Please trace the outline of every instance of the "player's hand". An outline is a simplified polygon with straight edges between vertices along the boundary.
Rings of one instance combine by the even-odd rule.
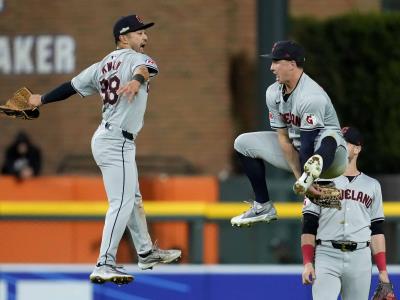
[[[28,100],[29,104],[34,105],[32,106],[39,107],[41,104],[42,106],[41,96],[40,94],[32,94],[29,98]]]
[[[117,91],[117,95],[124,95],[127,97],[128,101],[128,102],[132,102],[134,98],[138,92],[141,84],[140,82],[136,80],[133,80],[129,82],[124,86],[120,87]]]
[[[387,271],[380,271],[379,274],[379,278],[380,282],[385,283],[390,283],[389,277]]]
[[[312,263],[308,263],[304,265],[304,269],[302,275],[302,281],[304,285],[312,284],[316,278],[315,273],[314,267],[313,267]]]
[[[322,193],[315,185],[311,185],[309,189],[308,188],[308,192],[312,193],[313,195],[320,196],[322,195]]]

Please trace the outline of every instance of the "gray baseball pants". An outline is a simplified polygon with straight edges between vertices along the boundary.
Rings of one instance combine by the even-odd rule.
[[[135,155],[136,149],[135,142],[123,137],[121,129],[114,126],[106,128],[103,121],[94,134],[92,138],[91,147],[94,158],[102,173],[105,188],[109,204],[105,219],[99,257],[98,264],[104,264],[115,265],[118,246],[126,228],[129,230],[136,250],[138,254],[148,252],[152,247],[152,242],[148,231],[146,219],[139,187],[137,168],[135,160]]]
[[[292,171],[286,160],[283,152],[280,146],[277,133],[273,131],[262,131],[258,132],[244,133],[237,137],[234,143],[234,149],[247,157],[258,158],[263,160],[278,168],[292,172]],[[345,141],[334,131],[327,130],[323,132],[315,145],[315,149],[319,148],[322,139],[327,136],[333,136],[337,142],[338,145],[332,165],[319,176],[326,179],[338,177],[344,172],[347,166],[348,160],[347,147]]]
[[[313,300],[337,300],[340,293],[342,300],[368,300],[371,280],[372,265],[370,248],[366,247],[362,249],[351,252],[343,252],[339,249],[332,248],[318,245],[316,248],[315,263],[316,280],[314,282],[312,288]]]

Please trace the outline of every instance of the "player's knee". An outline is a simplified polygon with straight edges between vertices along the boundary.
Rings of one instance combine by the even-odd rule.
[[[246,143],[247,137],[246,139],[246,134],[241,134],[235,139],[234,144],[234,149],[238,152],[244,155],[245,155],[246,151]]]

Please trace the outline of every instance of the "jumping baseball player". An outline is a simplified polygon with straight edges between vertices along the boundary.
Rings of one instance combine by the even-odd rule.
[[[44,95],[32,95],[28,101],[36,106],[66,99],[77,92],[82,98],[99,92],[103,103],[102,113],[103,119],[92,139],[91,144],[93,156],[102,173],[109,204],[109,208],[106,215],[99,257],[95,268],[89,279],[95,283],[103,283],[108,280],[118,284],[125,284],[133,280],[133,276],[126,273],[124,269],[116,266],[116,254],[122,236],[126,228],[130,231],[138,256],[138,264],[141,269],[148,269],[159,263],[169,263],[181,257],[181,250],[162,250],[153,244],[149,235],[138,182],[138,176],[135,158],[136,148],[135,139],[143,125],[143,119],[147,103],[149,79],[158,74],[158,68],[154,60],[143,53],[148,40],[145,30],[155,23],[144,23],[136,14],[120,18],[114,25],[113,32],[117,49],[105,56],[100,62],[92,65],[71,80]]]
[[[304,284],[312,284],[313,300],[337,300],[339,293],[343,300],[368,300],[371,278],[371,250],[379,272],[379,278],[381,282],[388,283],[389,279],[386,268],[385,239],[383,228],[384,217],[382,203],[381,187],[378,181],[359,171],[357,167],[357,160],[362,148],[362,138],[360,133],[355,127],[344,127],[343,133],[348,145],[349,164],[344,174],[333,180],[337,188],[342,190],[342,209],[322,208],[312,203],[306,198],[303,209],[303,229],[301,239],[304,267],[302,278]],[[314,259],[315,252],[315,270],[313,265]]]
[[[277,132],[269,131],[246,133],[236,138],[234,145],[246,174],[250,181],[255,194],[255,200],[250,209],[242,214],[231,219],[232,226],[250,225],[257,222],[268,222],[277,219],[276,211],[269,198],[265,177],[265,161],[279,168],[293,172],[297,180],[293,188],[297,194],[305,194],[308,190],[315,194],[319,193],[312,185],[316,178],[333,178],[343,174],[347,164],[347,155],[346,144],[342,136],[338,119],[334,108],[329,97],[323,89],[302,70],[305,60],[304,48],[293,41],[281,41],[274,44],[271,54],[263,55],[272,59],[272,63],[270,69],[276,77],[276,82],[267,88],[266,95],[266,101],[269,111],[269,119],[271,127]]]

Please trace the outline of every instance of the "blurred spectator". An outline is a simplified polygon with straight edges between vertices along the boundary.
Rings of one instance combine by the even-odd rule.
[[[39,175],[41,171],[41,152],[39,148],[32,144],[27,134],[23,132],[19,132],[16,137],[14,142],[8,147],[5,153],[5,157],[4,162],[2,169],[2,174],[12,175],[16,176],[19,180],[27,179]]]

